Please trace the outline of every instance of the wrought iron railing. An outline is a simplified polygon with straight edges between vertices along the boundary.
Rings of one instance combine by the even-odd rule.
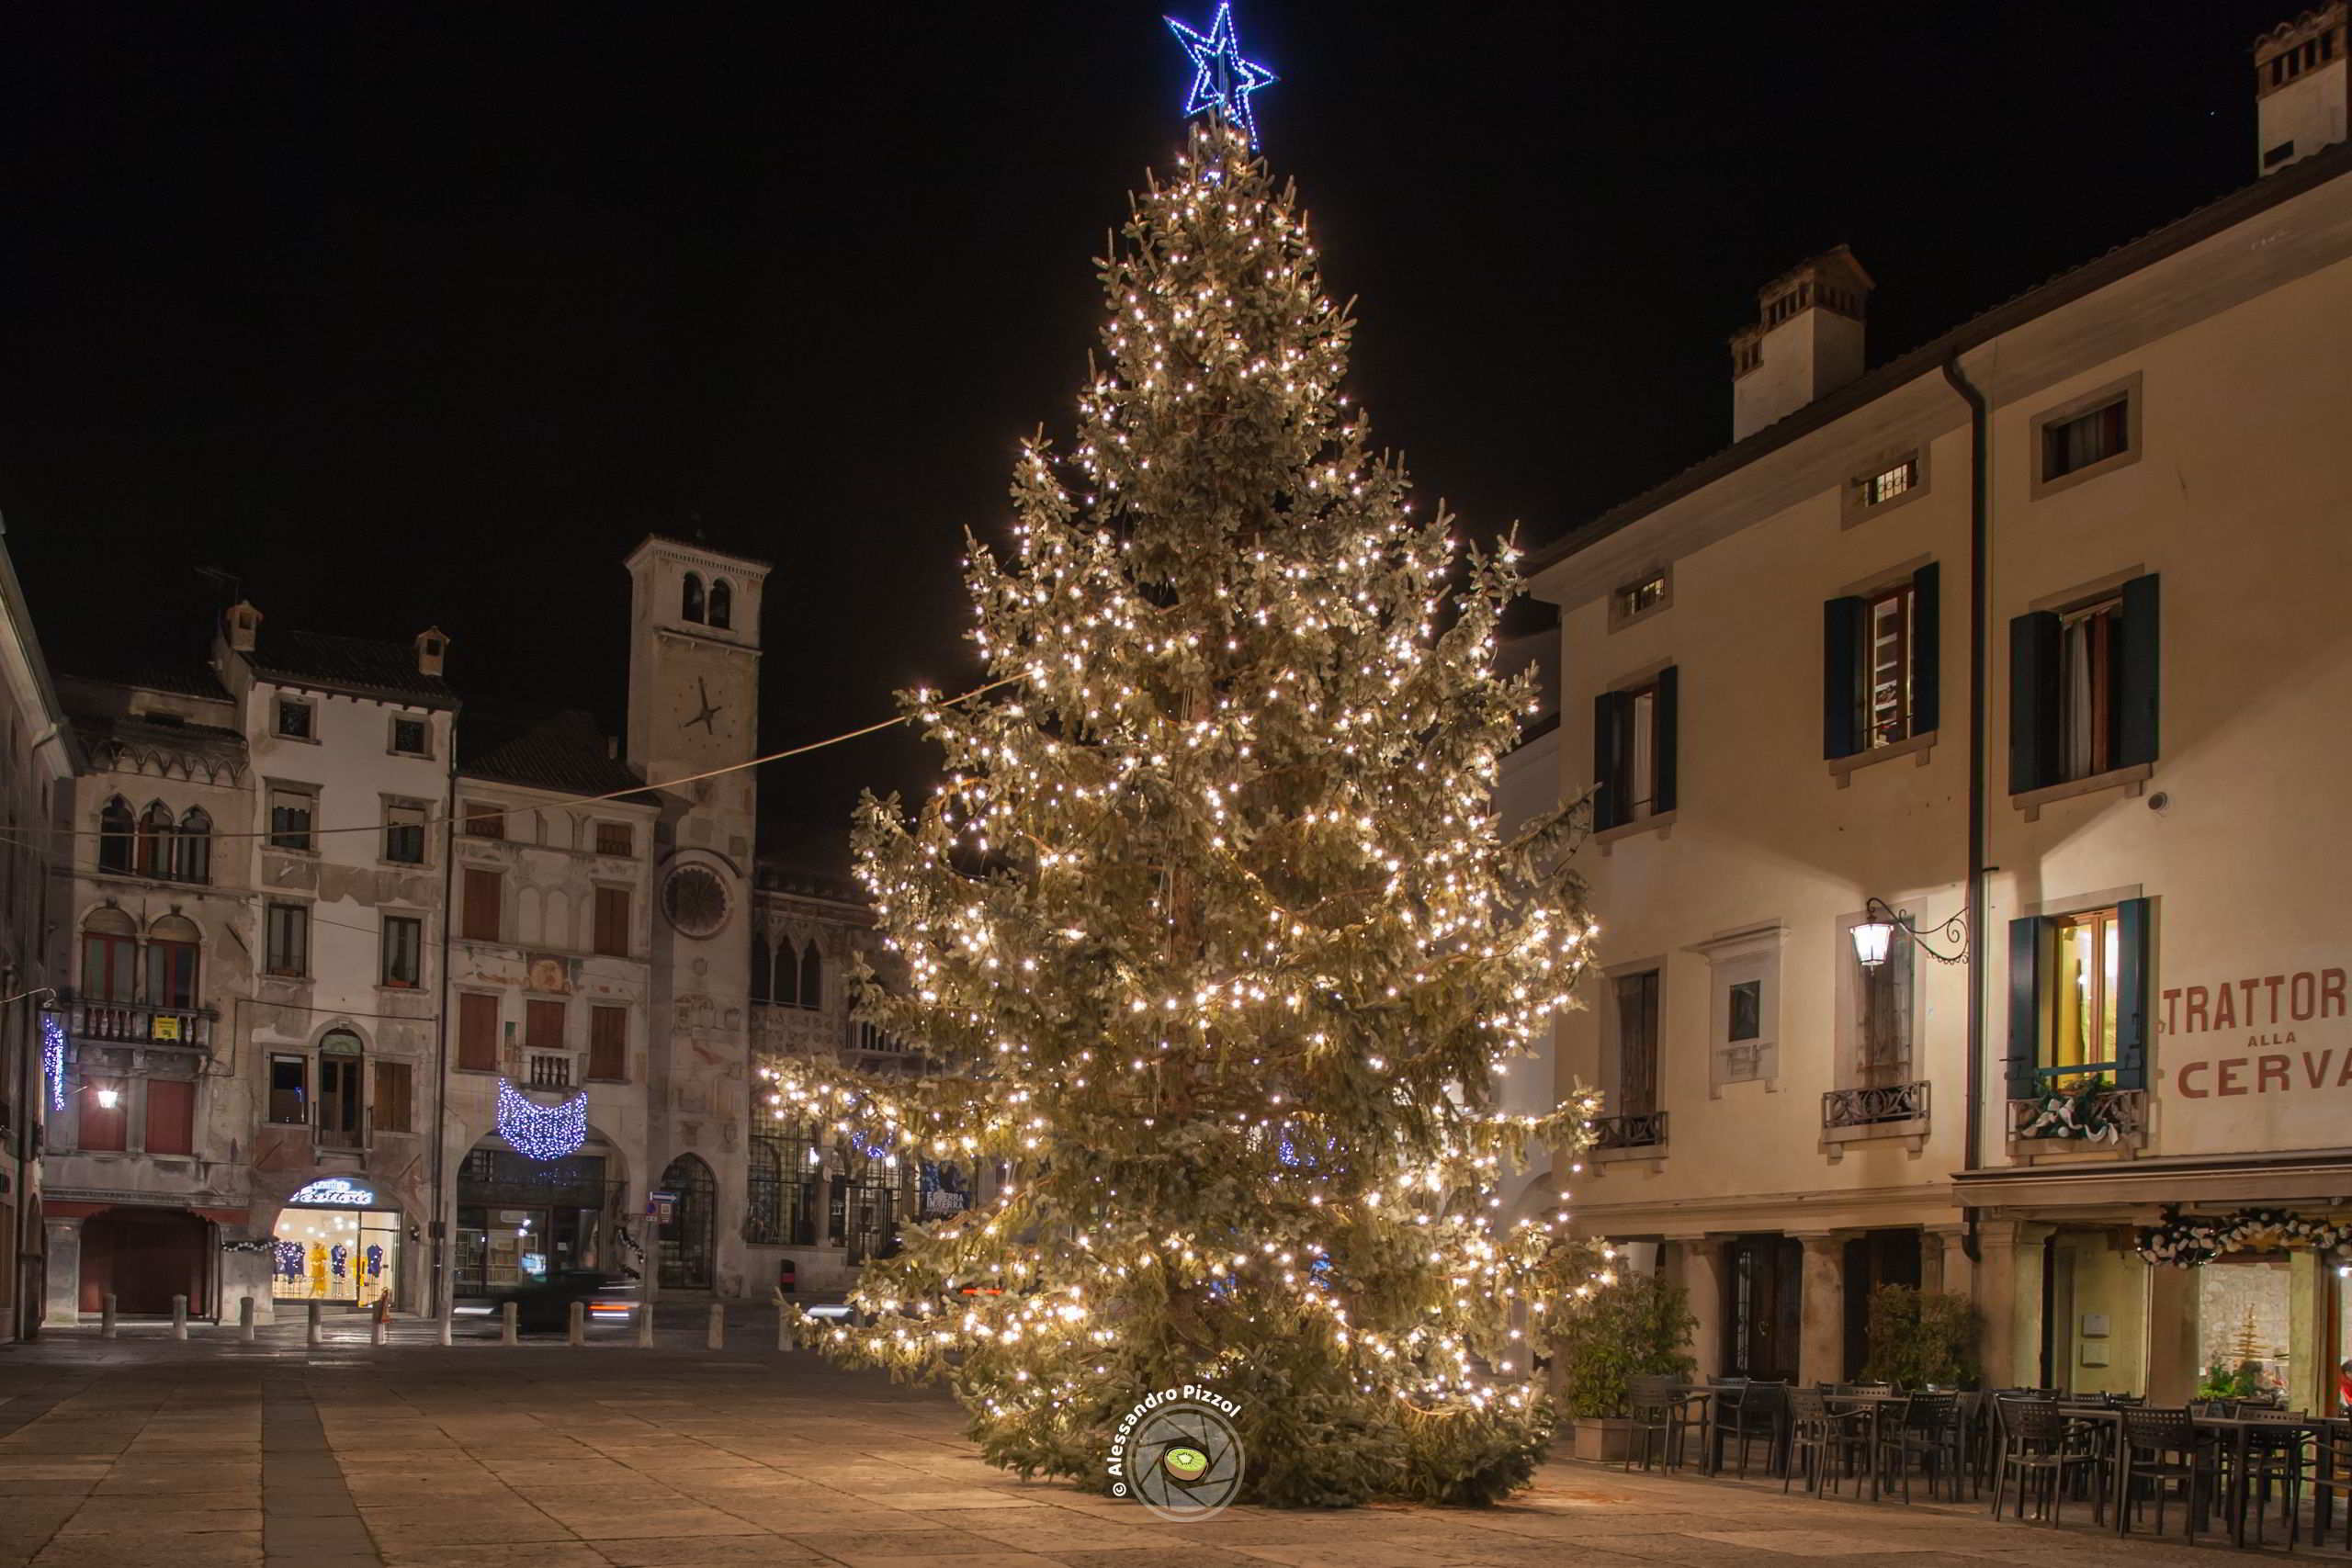
[[[217,1013],[214,1009],[162,1007],[138,1002],[80,999],[70,996],[64,997],[67,1032],[76,1039],[95,1042],[164,1044],[209,1051]]]
[[[2092,1088],[2072,1092],[2057,1089],[2038,1097],[2008,1100],[2008,1134],[2012,1140],[2101,1144],[2139,1143],[2146,1131],[2147,1095],[2144,1089]]]
[[[1835,1089],[1823,1094],[1822,1123],[1825,1128],[1856,1127],[1926,1119],[1928,1113],[1929,1083],[1920,1081],[1897,1085]]]
[[[1590,1123],[1594,1134],[1594,1149],[1604,1150],[1662,1147],[1667,1144],[1667,1114],[1664,1111],[1594,1118]]]

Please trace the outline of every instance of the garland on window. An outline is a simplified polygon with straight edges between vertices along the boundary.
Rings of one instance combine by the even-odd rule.
[[[2113,1085],[2102,1076],[2070,1090],[2052,1090],[2033,1097],[2034,1107],[2017,1128],[2016,1136],[2022,1139],[2077,1140],[2097,1143],[2120,1141],[2128,1128],[2123,1111],[2112,1096]]]
[[[2352,1252],[2352,1223],[2308,1218],[2286,1210],[2245,1209],[2224,1215],[2183,1216],[2177,1205],[2165,1207],[2160,1224],[2138,1231],[2137,1251],[2146,1262],[2185,1268],[2200,1267],[2227,1253],[2253,1248],[2307,1247],[2322,1252]]]

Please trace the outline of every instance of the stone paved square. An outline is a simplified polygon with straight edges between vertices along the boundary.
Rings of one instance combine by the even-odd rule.
[[[403,1324],[392,1346],[302,1345],[297,1334],[273,1330],[251,1347],[212,1331],[178,1344],[152,1334],[108,1341],[71,1330],[0,1352],[0,1568],[1509,1568],[1572,1562],[1589,1568],[1767,1568],[1815,1560],[1851,1568],[2097,1568],[2227,1562],[2226,1549],[2094,1530],[2085,1506],[2062,1529],[1986,1518],[1981,1506],[1815,1499],[1779,1485],[1645,1474],[1554,1459],[1526,1494],[1490,1510],[1381,1506],[1330,1513],[1242,1508],[1185,1526],[1062,1483],[1021,1481],[979,1461],[946,1394],[831,1368],[806,1353],[720,1356],[680,1347],[434,1345],[420,1325]]]

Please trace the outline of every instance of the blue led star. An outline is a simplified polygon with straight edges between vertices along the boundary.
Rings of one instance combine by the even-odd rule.
[[[1189,117],[1212,107],[1245,130],[1254,150],[1259,140],[1249,98],[1252,93],[1279,80],[1272,73],[1239,55],[1229,0],[1218,6],[1211,28],[1205,36],[1172,17],[1164,17],[1187,51],[1197,70],[1183,112]]]

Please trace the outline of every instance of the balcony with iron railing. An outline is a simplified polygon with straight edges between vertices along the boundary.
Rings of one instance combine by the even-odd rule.
[[[1923,1147],[1929,1123],[1930,1082],[1921,1080],[1894,1084],[1866,1085],[1826,1091],[1822,1095],[1821,1147],[1833,1162],[1842,1158],[1847,1145],[1879,1139],[1905,1139],[1913,1153]]]
[[[218,1012],[212,1008],[169,1007],[142,1002],[80,998],[70,991],[59,995],[59,1008],[67,1034],[77,1041],[155,1045],[209,1052]]]
[[[2047,1072],[2042,1094],[2007,1100],[2007,1139],[2011,1156],[2030,1160],[2040,1156],[2102,1152],[2119,1154],[2142,1149],[2147,1142],[2149,1101],[2146,1089],[2112,1088],[2103,1075],[2085,1075],[2076,1069],[2071,1076]]]
[[[1662,1157],[1667,1151],[1667,1113],[1662,1111],[1596,1117],[1589,1122],[1594,1140],[1589,1149],[1594,1158]]]

